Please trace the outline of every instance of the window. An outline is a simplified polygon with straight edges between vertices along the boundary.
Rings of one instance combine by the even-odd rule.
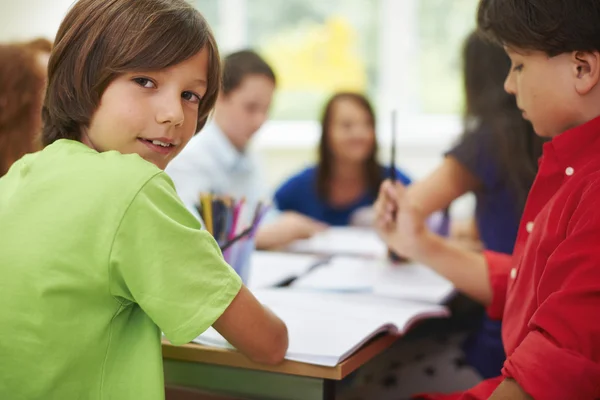
[[[259,51],[275,69],[279,82],[277,95],[272,112],[272,118],[282,120],[308,120],[318,118],[323,104],[331,93],[341,90],[351,90],[365,92],[371,96],[376,94],[377,86],[377,23],[378,16],[378,0],[287,0],[283,1],[263,0],[247,0],[248,20],[248,44]]]
[[[279,83],[271,115],[271,123],[266,126],[259,142],[266,143],[273,139],[273,145],[313,145],[319,133],[316,122],[326,98],[336,90],[362,90],[371,98],[378,112],[385,141],[389,109],[399,110],[400,131],[408,134],[399,140],[426,142],[454,136],[460,131],[460,113],[463,107],[462,78],[462,42],[475,26],[475,14],[478,0],[447,1],[443,0],[193,0],[195,5],[202,11],[215,31],[222,54],[248,47],[258,50],[274,67]],[[281,138],[280,132],[284,130],[299,133]]]
[[[463,103],[462,68],[462,45],[464,40],[475,27],[475,16],[478,0],[463,0],[459,1],[437,0],[419,0],[418,18],[419,24],[418,28],[419,58],[419,84],[417,96],[420,100],[421,113],[430,114],[455,114],[461,112]]]

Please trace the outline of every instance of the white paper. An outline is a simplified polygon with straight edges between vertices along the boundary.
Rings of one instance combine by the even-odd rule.
[[[437,304],[442,303],[454,293],[454,288],[451,282],[437,274],[428,267],[416,263],[400,264],[392,264],[386,261],[380,260],[359,259],[347,257],[333,257],[329,262],[320,266],[292,283],[292,287],[302,289],[347,292],[366,292],[381,296],[399,298],[415,301]]]
[[[258,299],[277,314],[287,324],[289,337],[289,348],[285,359],[326,366],[335,366],[345,359],[376,334],[385,331],[401,334],[416,320],[424,318],[449,315],[446,307],[417,303],[393,298],[378,298],[370,295],[309,292],[289,289],[272,289],[268,290],[253,291]],[[220,334],[211,328],[194,341],[198,343],[221,347],[231,347]]]
[[[386,256],[387,248],[384,242],[377,236],[376,232],[370,229],[351,227],[333,227],[315,235],[309,239],[297,241],[293,243],[289,246],[288,250],[294,252],[329,255],[341,255],[365,257],[372,258]]]
[[[438,304],[442,304],[452,296],[455,292],[454,285],[447,279],[439,275],[430,268],[421,264],[411,263],[412,264],[387,265],[385,268],[381,269],[373,289],[374,295],[406,299],[423,302]]]
[[[312,267],[320,262],[324,258],[319,256],[298,254],[258,251],[256,251],[251,255],[250,266],[250,270],[247,287],[254,289],[272,287],[292,278],[295,278],[304,274]]]

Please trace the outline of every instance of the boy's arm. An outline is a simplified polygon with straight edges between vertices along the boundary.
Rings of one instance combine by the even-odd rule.
[[[489,399],[490,400],[533,400],[533,398],[526,393],[519,385],[517,382],[511,379],[506,379],[497,388]]]
[[[597,242],[600,235],[600,212],[596,199],[600,198],[600,184],[585,191],[569,220],[565,239],[557,245],[548,258],[538,284],[532,288],[539,300],[539,305],[529,322],[527,335],[506,361],[503,375],[515,379],[525,391],[535,398],[579,399],[600,398],[600,321],[598,317],[600,308],[600,247]],[[569,204],[563,208],[569,210]]]
[[[177,196],[166,174],[159,173],[147,182],[137,194],[127,209],[116,230],[109,258],[109,291],[122,304],[136,303],[173,344],[180,345],[191,341],[213,325],[229,340],[250,358],[258,362],[273,363],[281,361],[287,349],[287,332],[284,324],[260,304],[242,283],[240,278],[224,260],[215,239],[206,231],[201,230],[197,220],[186,210]]]
[[[274,364],[282,362],[288,347],[288,338],[286,325],[274,314],[262,305],[258,301],[246,287],[242,286],[239,292],[229,306],[212,326],[230,343],[249,358],[259,363]]]
[[[428,238],[422,241],[423,245],[416,254],[415,260],[428,266],[453,283],[457,290],[478,301],[488,307],[488,312],[493,319],[501,320],[504,309],[509,272],[512,264],[512,256],[504,254],[487,251],[483,253],[473,252],[440,237],[434,234],[427,234]]]
[[[490,305],[495,314],[501,314],[506,295],[508,275],[511,263],[511,256],[490,252],[480,253],[467,250],[428,231],[425,225],[424,213],[419,204],[407,194],[408,190],[399,183],[394,184],[388,180],[382,184],[379,196],[374,206],[376,217],[376,229],[389,247],[397,254],[427,265],[452,282],[457,289],[485,305]]]

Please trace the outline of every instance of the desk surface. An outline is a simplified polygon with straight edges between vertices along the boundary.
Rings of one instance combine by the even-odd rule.
[[[251,361],[239,352],[231,350],[211,347],[192,343],[182,346],[174,346],[164,339],[162,343],[163,357],[169,359],[218,365],[286,374],[325,379],[340,380],[363,365],[393,344],[400,337],[389,335],[383,335],[372,340],[351,356],[335,367],[328,367],[308,364],[287,360],[276,366],[263,365]]]

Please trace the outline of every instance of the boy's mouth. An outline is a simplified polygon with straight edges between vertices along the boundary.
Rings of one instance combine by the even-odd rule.
[[[152,150],[161,154],[168,154],[175,148],[175,144],[171,143],[167,141],[155,139],[151,139],[137,138],[139,140]]]

